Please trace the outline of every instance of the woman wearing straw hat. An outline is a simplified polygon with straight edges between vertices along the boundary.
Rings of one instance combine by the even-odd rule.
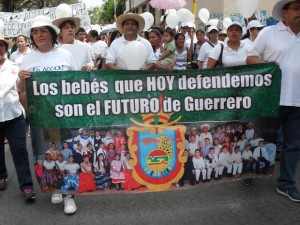
[[[36,16],[31,22],[31,27],[25,31],[25,35],[29,37],[30,36],[33,47],[33,49],[30,53],[25,56],[21,65],[21,71],[19,72],[19,76],[21,84],[20,90],[25,92],[25,79],[29,78],[31,72],[40,71],[45,71],[49,70],[54,71],[58,71],[77,70],[76,64],[74,59],[70,52],[64,49],[60,48],[57,44],[57,38],[60,30],[57,26],[53,25],[49,17],[43,16]],[[77,209],[74,201],[69,194],[64,200],[65,205],[64,209],[66,214],[75,213]],[[53,194],[51,200],[53,204],[57,204],[63,201],[62,194]]]
[[[71,17],[65,16],[67,17],[61,17],[56,19],[52,21],[52,24],[56,26],[60,29],[60,32],[58,36],[58,46],[62,46],[66,44],[76,45],[80,45],[80,50],[82,54],[78,55],[76,55],[76,58],[79,58],[77,64],[78,69],[86,70],[89,71],[93,70],[94,66],[94,61],[92,60],[96,58],[95,57],[93,51],[93,50],[90,45],[82,42],[76,39],[75,40],[75,36],[78,31],[80,27],[80,18],[76,17]]]
[[[25,199],[30,200],[35,199],[35,194],[33,191],[33,184],[29,165],[28,152],[26,146],[26,124],[24,118],[21,103],[20,105],[17,84],[19,88],[20,82],[18,78],[18,66],[7,59],[6,59],[5,55],[8,49],[8,42],[0,34],[0,101],[1,105],[0,122],[0,192],[6,189],[8,175],[5,164],[4,143],[4,136],[6,136],[9,142],[9,145],[13,160],[16,170],[20,189],[23,193]]]

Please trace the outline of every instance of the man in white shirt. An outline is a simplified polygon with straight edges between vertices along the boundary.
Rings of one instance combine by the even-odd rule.
[[[280,67],[282,71],[282,75],[279,118],[283,129],[283,138],[284,146],[281,153],[280,174],[277,180],[277,192],[287,197],[296,202],[300,202],[300,193],[296,187],[296,172],[298,160],[300,156],[300,87],[300,81],[299,76],[300,66],[299,62],[300,42],[300,0],[281,0],[275,4],[272,14],[274,18],[278,21],[277,25],[265,28],[260,32],[254,43],[253,47],[248,54],[247,63],[252,64],[266,62],[276,62]]]
[[[259,174],[259,170],[261,165],[260,162],[263,162],[264,164],[263,173],[265,173],[266,174],[269,168],[270,163],[268,159],[267,153],[265,148],[263,146],[264,142],[263,140],[259,142],[259,146],[255,148],[253,154],[253,158],[255,162],[256,166],[256,173]]]
[[[118,70],[127,70],[128,68],[125,62],[124,58],[124,54],[126,45],[132,41],[138,41],[142,43],[146,47],[147,51],[147,59],[145,63],[144,70],[148,70],[153,68],[156,62],[156,58],[154,54],[153,49],[149,41],[139,36],[139,35],[143,30],[145,23],[144,19],[139,15],[131,13],[127,13],[119,16],[116,22],[118,30],[124,34],[119,38],[114,40],[109,48],[106,60],[107,69]]]

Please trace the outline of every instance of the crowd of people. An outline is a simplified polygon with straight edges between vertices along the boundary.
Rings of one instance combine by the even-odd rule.
[[[29,78],[31,72],[42,71],[93,70],[97,69],[124,70],[128,69],[124,56],[125,46],[132,41],[138,41],[146,47],[147,56],[142,70],[182,70],[194,68],[200,69],[243,65],[267,62],[277,62],[282,70],[282,78],[279,121],[280,121],[284,145],[282,150],[280,175],[277,181],[277,192],[296,202],[300,202],[300,194],[296,187],[296,175],[297,161],[299,157],[299,101],[299,86],[297,78],[300,70],[299,65],[296,61],[299,54],[299,39],[300,25],[299,16],[300,0],[281,0],[274,5],[272,16],[279,22],[274,26],[264,28],[255,18],[247,24],[248,36],[242,41],[243,29],[239,22],[234,22],[229,25],[226,32],[222,31],[213,26],[208,26],[203,30],[197,30],[194,23],[182,23],[179,30],[167,29],[164,22],[141,35],[146,21],[139,15],[130,13],[119,16],[116,22],[118,30],[108,35],[105,41],[99,40],[99,34],[92,30],[85,36],[84,30],[79,27],[80,18],[73,17],[64,17],[51,21],[49,17],[43,16],[37,16],[31,21],[30,26],[24,33],[16,38],[17,51],[9,55],[9,41],[0,35],[0,97],[1,103],[0,126],[0,190],[4,190],[7,185],[7,173],[5,164],[4,145],[5,136],[8,141],[17,172],[20,189],[23,193],[25,198],[30,200],[35,198],[29,166],[26,144],[26,127],[23,114],[27,111],[25,85],[25,80]],[[215,155],[214,150],[204,148],[206,139],[194,144],[195,161],[199,158]],[[74,200],[68,195],[65,199],[65,213],[73,213],[77,210]],[[80,164],[80,168],[84,173],[89,174],[95,173],[88,159],[83,155],[83,160]],[[230,148],[237,140],[230,140],[229,144],[225,137],[223,145],[227,146],[224,152],[241,153],[241,145],[236,148]],[[80,169],[72,162],[72,156],[68,156],[68,174],[63,179],[67,178]],[[45,157],[45,168],[51,172],[54,164],[51,153]],[[61,194],[52,195],[52,203],[56,204],[62,202]],[[73,186],[75,178],[64,181],[65,189]],[[44,175],[43,182],[48,183],[53,181],[54,177]],[[119,162],[111,168],[124,168]],[[269,166],[268,159],[264,159],[265,169]],[[74,51],[79,49],[82,54],[75,55]],[[254,150],[253,158],[258,169],[257,162]],[[196,178],[200,174],[195,167]],[[207,172],[206,180],[211,169],[207,168]],[[236,174],[241,173],[239,165]],[[61,180],[54,185],[63,184]],[[115,162],[121,161],[112,157]],[[246,140],[249,134],[245,132]],[[197,140],[197,136],[190,138]],[[242,146],[249,146],[243,142]],[[84,176],[86,180],[91,176]],[[97,159],[100,164],[102,159]],[[59,175],[63,175],[62,169]]]
[[[80,193],[85,191],[106,190],[112,187],[117,189],[132,190],[142,186],[137,183],[132,175],[132,168],[129,162],[131,158],[127,143],[127,138],[120,129],[114,135],[110,129],[105,132],[94,129],[90,131],[86,128],[80,128],[78,135],[62,142],[61,149],[58,149],[56,143],[52,141],[50,149],[46,151],[44,156],[35,165],[36,173],[42,190],[46,191],[50,188],[51,192],[54,188],[64,190],[72,189]],[[185,170],[184,175],[176,186],[182,186],[185,180],[190,180],[191,185],[199,182],[201,173],[203,183],[210,182],[212,172],[216,180],[220,179],[224,174],[229,177],[240,177],[242,173],[253,172],[273,175],[273,167],[275,163],[275,158],[276,148],[275,144],[265,142],[254,128],[254,124],[250,121],[247,125],[241,123],[235,124],[218,125],[212,130],[209,124],[205,124],[201,125],[200,129],[192,128],[186,135],[186,142],[184,154],[188,159],[184,166]]]

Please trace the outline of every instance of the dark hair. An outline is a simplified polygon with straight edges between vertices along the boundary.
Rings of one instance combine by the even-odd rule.
[[[66,20],[68,21],[65,21],[59,25],[59,29],[61,30],[63,26],[64,26],[68,23],[76,27],[76,23],[75,25],[74,21],[70,20]]]
[[[113,41],[115,40],[117,35],[120,34],[121,36],[121,34],[118,30],[114,30],[111,34],[110,41],[108,46],[110,46]]]
[[[205,35],[205,31],[200,29],[196,31],[196,35],[198,35],[200,33],[204,35]]]
[[[90,30],[89,33],[93,38],[96,38],[97,42],[99,40],[99,36],[97,31],[95,30]]]
[[[290,3],[285,4],[282,9],[283,10],[288,10],[288,9],[292,2],[288,2]]]
[[[162,35],[160,31],[154,28],[155,29],[153,29],[148,33],[151,34],[149,33],[154,33],[159,37],[163,36]]]
[[[177,33],[174,37],[175,41],[175,45],[177,46],[177,43],[176,43],[179,37],[182,36],[184,39],[185,41],[185,35],[181,33]]]
[[[52,45],[55,46],[53,45],[57,44],[57,39],[58,35],[55,30],[51,27],[49,26],[45,26],[46,29],[48,29],[52,37]],[[31,33],[33,31],[33,27],[30,31],[30,37],[32,44],[33,47],[37,49],[38,49],[38,47],[35,42]]]
[[[7,52],[8,50],[8,46],[7,42],[6,42],[3,40],[0,41],[4,44],[4,45],[6,49]]]
[[[143,32],[144,34],[144,38],[148,40],[149,40],[149,31],[145,31]]]
[[[28,41],[27,37],[24,35],[18,35],[15,39],[16,40],[20,37],[22,37],[26,40],[24,41]]]
[[[170,34],[171,37],[174,37],[174,31],[170,28],[169,27],[165,29],[164,33],[166,33]]]
[[[77,32],[76,35],[78,35],[78,33],[82,32],[86,33],[85,29],[81,27],[80,27]]]

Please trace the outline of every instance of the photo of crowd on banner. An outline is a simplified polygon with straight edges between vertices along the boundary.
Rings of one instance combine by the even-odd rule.
[[[60,142],[51,142],[49,149],[45,150],[43,155],[39,156],[35,166],[36,175],[42,191],[53,191],[56,189],[63,191],[73,190],[78,193],[90,191],[124,190],[129,191],[143,187],[134,178],[132,174],[132,167],[129,162],[132,157],[128,149],[128,140],[124,128],[107,130],[103,128],[99,129],[81,128],[68,132],[76,135]],[[203,123],[198,127],[192,127],[199,124],[191,124],[187,125],[186,141],[185,148],[183,155],[188,158],[184,165],[184,174],[173,186],[179,188],[185,184],[196,185],[201,182],[208,183],[212,180],[216,182],[221,179],[236,179],[259,174],[273,176],[273,168],[275,163],[276,145],[263,139],[255,128],[254,123],[250,121],[247,123]]]

